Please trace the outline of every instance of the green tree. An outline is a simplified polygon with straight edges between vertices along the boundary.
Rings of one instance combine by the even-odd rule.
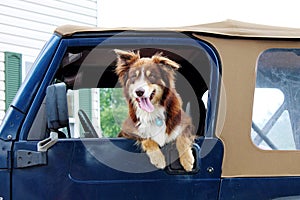
[[[120,132],[122,123],[126,118],[127,117],[128,109],[125,99],[123,96],[122,89],[120,88],[101,88],[100,91],[100,110],[101,128],[105,137],[116,137],[119,132]]]

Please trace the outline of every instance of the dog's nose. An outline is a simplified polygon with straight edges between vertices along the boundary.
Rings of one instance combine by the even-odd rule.
[[[135,92],[138,97],[142,97],[145,92],[146,91],[142,88],[138,88]]]

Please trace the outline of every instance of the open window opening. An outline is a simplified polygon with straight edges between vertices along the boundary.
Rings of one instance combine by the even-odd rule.
[[[115,73],[116,60],[116,56],[113,49],[120,48],[116,46],[104,47],[69,47],[66,52],[53,82],[58,83],[62,82],[66,84],[67,88],[67,97],[69,121],[69,127],[71,138],[75,138],[116,137],[121,130],[121,126],[128,113],[128,106],[124,98],[123,91],[118,81],[118,77]],[[140,52],[141,57],[150,57],[158,52],[181,65],[181,67],[176,73],[176,79],[175,86],[177,91],[181,97],[183,104],[183,109],[187,111],[192,118],[195,131],[198,136],[204,136],[206,124],[206,115],[208,108],[209,85],[211,77],[212,62],[204,49],[187,46],[173,46],[166,48],[142,48],[138,46],[130,46],[126,48],[122,47],[125,50],[132,50]],[[47,129],[47,125],[40,125],[45,123],[45,117],[37,117],[33,125],[29,134],[28,139],[43,139],[48,134],[38,135],[32,133],[50,132],[48,131],[41,131],[41,129]],[[68,134],[66,129],[60,130],[64,133],[66,138],[68,138]],[[40,115],[44,116],[45,109],[41,108]],[[87,128],[87,123],[91,125],[93,130]],[[192,65],[197,62],[197,66]]]

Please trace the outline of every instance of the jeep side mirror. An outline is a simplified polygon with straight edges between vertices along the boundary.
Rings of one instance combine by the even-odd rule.
[[[48,127],[51,131],[56,132],[59,134],[60,131],[58,129],[67,127],[68,132],[68,136],[70,139],[71,135],[70,133],[69,124],[68,107],[67,102],[66,87],[65,83],[56,83],[58,84],[54,84],[47,87],[46,96],[46,105],[47,119]]]

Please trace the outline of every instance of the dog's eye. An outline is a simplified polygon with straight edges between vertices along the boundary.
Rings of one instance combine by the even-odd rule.
[[[130,79],[134,79],[138,76],[135,74],[134,74],[130,76]]]
[[[149,79],[154,80],[156,79],[155,75],[151,74],[149,75]]]
[[[153,75],[149,75],[149,77],[148,78],[151,83],[153,83],[157,81],[157,76]]]
[[[134,83],[137,77],[138,76],[134,74],[130,76],[129,79],[130,83]]]

